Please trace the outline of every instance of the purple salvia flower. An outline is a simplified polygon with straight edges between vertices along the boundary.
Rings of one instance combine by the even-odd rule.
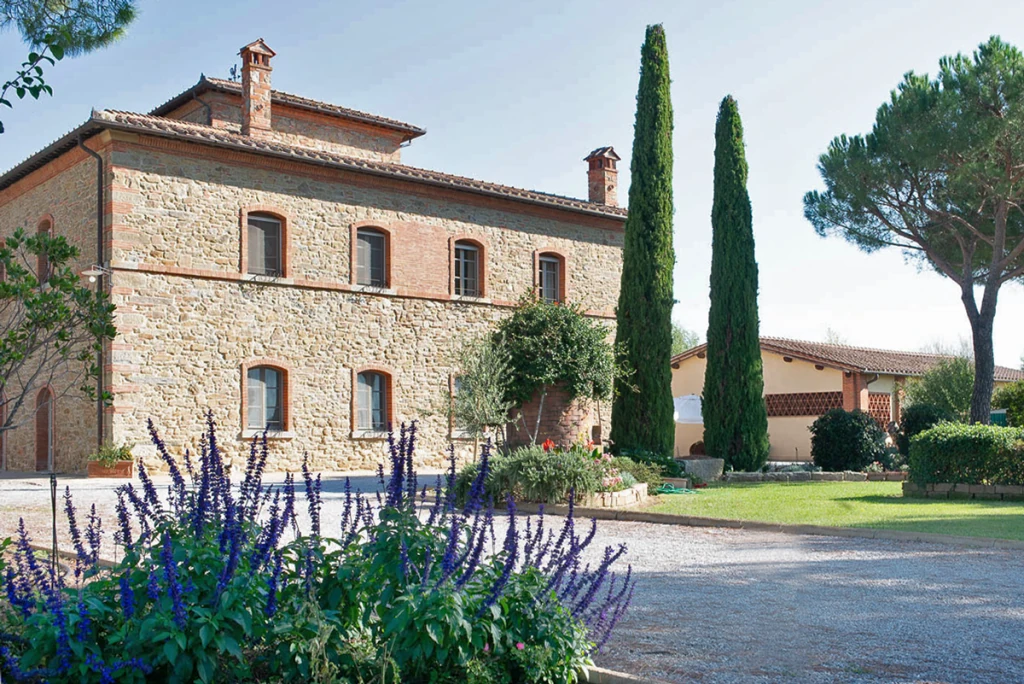
[[[101,519],[97,514],[95,504],[92,504],[89,517],[89,523],[86,530],[86,540],[89,546],[90,552],[89,559],[90,563],[94,568],[98,563],[101,544]]]
[[[268,596],[265,611],[266,617],[273,617],[277,610],[277,602],[279,587],[279,583],[282,570],[282,555],[280,551],[274,552],[274,564],[273,571],[268,582]]]
[[[129,571],[125,569],[119,577],[120,603],[124,619],[128,620],[133,617],[135,610],[135,596],[130,582]]]
[[[76,510],[71,496],[70,487],[67,487],[64,495],[65,511],[68,521],[68,526],[71,539],[76,552],[76,561],[74,571],[76,579],[80,576],[83,566],[90,564],[90,558],[83,545],[80,531],[77,522]]]
[[[186,487],[184,479],[174,458],[169,454],[163,441],[159,436],[151,418],[147,420],[147,427],[152,442],[156,448],[159,456],[167,464],[179,504],[183,502],[185,498]]]
[[[161,555],[161,562],[163,566],[165,580],[172,603],[174,620],[179,629],[184,630],[187,625],[187,615],[183,600],[183,590],[178,576],[176,563],[174,559],[172,540],[168,533],[164,531]]]
[[[141,458],[139,458],[137,463],[139,479],[143,486],[144,498],[147,503],[156,514],[162,514],[162,507],[155,487]]]
[[[150,570],[147,583],[147,596],[150,600],[155,601],[159,599],[160,595],[160,590],[156,573],[155,568]]]
[[[80,592],[77,606],[78,612],[77,639],[82,642],[85,642],[89,639],[91,630],[91,620],[88,609],[83,600]]]
[[[5,581],[5,588],[7,597],[11,605],[17,609],[25,618],[29,617],[34,603],[31,599],[31,593],[18,582],[13,570],[9,566],[6,570]]]
[[[507,500],[509,522],[504,545],[505,558],[501,574],[491,587],[490,591],[478,610],[477,617],[481,616],[486,611],[495,603],[507,584],[513,570],[516,564],[519,541],[515,520],[516,506],[510,494]]]
[[[117,501],[115,508],[118,519],[119,531],[115,533],[115,542],[121,544],[124,548],[126,552],[131,552],[133,548],[131,526],[129,514],[124,499],[124,494],[119,488],[116,493],[117,497]]]

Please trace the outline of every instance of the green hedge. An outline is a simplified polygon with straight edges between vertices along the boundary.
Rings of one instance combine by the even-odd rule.
[[[911,441],[909,460],[911,479],[918,484],[946,483],[1024,485],[1024,429],[982,425],[969,425],[957,423],[942,423],[915,436]]]

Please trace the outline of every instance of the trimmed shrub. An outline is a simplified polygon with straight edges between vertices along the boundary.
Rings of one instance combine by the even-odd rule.
[[[1024,381],[1019,381],[1000,388],[994,393],[992,403],[993,407],[1007,409],[1007,417],[1009,425],[1015,427],[1024,427]]]
[[[939,483],[1024,485],[1024,429],[977,424],[941,423],[912,438],[909,459],[911,479],[918,484]]]
[[[684,476],[684,469],[670,456],[642,449],[633,449],[631,450],[621,450],[620,455],[638,463],[650,464],[660,466],[665,477],[670,477],[675,478]]]
[[[490,471],[485,483],[486,495],[496,502],[503,502],[510,495],[517,501],[561,504],[568,500],[570,491],[575,491],[576,498],[580,499],[596,492],[601,485],[602,467],[593,459],[588,451],[578,448],[546,451],[541,445],[531,445],[515,449],[510,454],[492,457],[490,461]],[[464,501],[479,470],[479,464],[469,464],[460,471],[456,479],[455,490],[460,501]]]
[[[947,408],[932,404],[919,403],[908,406],[902,410],[897,443],[900,453],[905,457],[909,454],[910,442],[913,437],[941,422],[954,420],[954,415]]]
[[[826,471],[860,471],[874,461],[883,458],[885,451],[885,435],[874,419],[868,413],[858,410],[848,412],[841,409],[834,409],[819,418],[810,426],[813,463]]]
[[[631,458],[619,456],[612,459],[611,465],[622,473],[627,473],[633,476],[637,482],[648,483],[648,490],[652,492],[656,488],[664,483],[663,470],[662,466],[652,463],[646,463],[637,461]]]

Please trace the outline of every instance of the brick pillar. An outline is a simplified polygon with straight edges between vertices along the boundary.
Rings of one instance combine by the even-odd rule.
[[[865,412],[869,410],[869,392],[866,378],[863,374],[854,372],[845,372],[843,376],[843,408],[847,411],[858,409]]]
[[[254,135],[271,129],[271,68],[270,59],[276,54],[260,39],[240,49],[240,54],[242,61],[242,118],[241,131],[243,135]]]
[[[541,415],[541,421],[537,439],[538,445],[549,438],[558,445],[566,446],[577,441],[581,436],[584,441],[602,437],[595,428],[598,424],[596,407],[577,401],[570,401],[564,389],[557,387],[548,387]],[[507,440],[510,446],[518,446],[530,443],[530,434],[535,430],[539,400],[539,392],[521,407],[511,411],[511,417],[514,421],[521,413],[526,422],[527,430],[522,418],[510,423],[507,428]]]

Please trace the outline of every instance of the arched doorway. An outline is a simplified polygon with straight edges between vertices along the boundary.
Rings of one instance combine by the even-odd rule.
[[[35,434],[36,456],[36,471],[50,471],[54,469],[53,454],[53,395],[49,388],[44,388],[38,393],[36,401],[36,427]]]

